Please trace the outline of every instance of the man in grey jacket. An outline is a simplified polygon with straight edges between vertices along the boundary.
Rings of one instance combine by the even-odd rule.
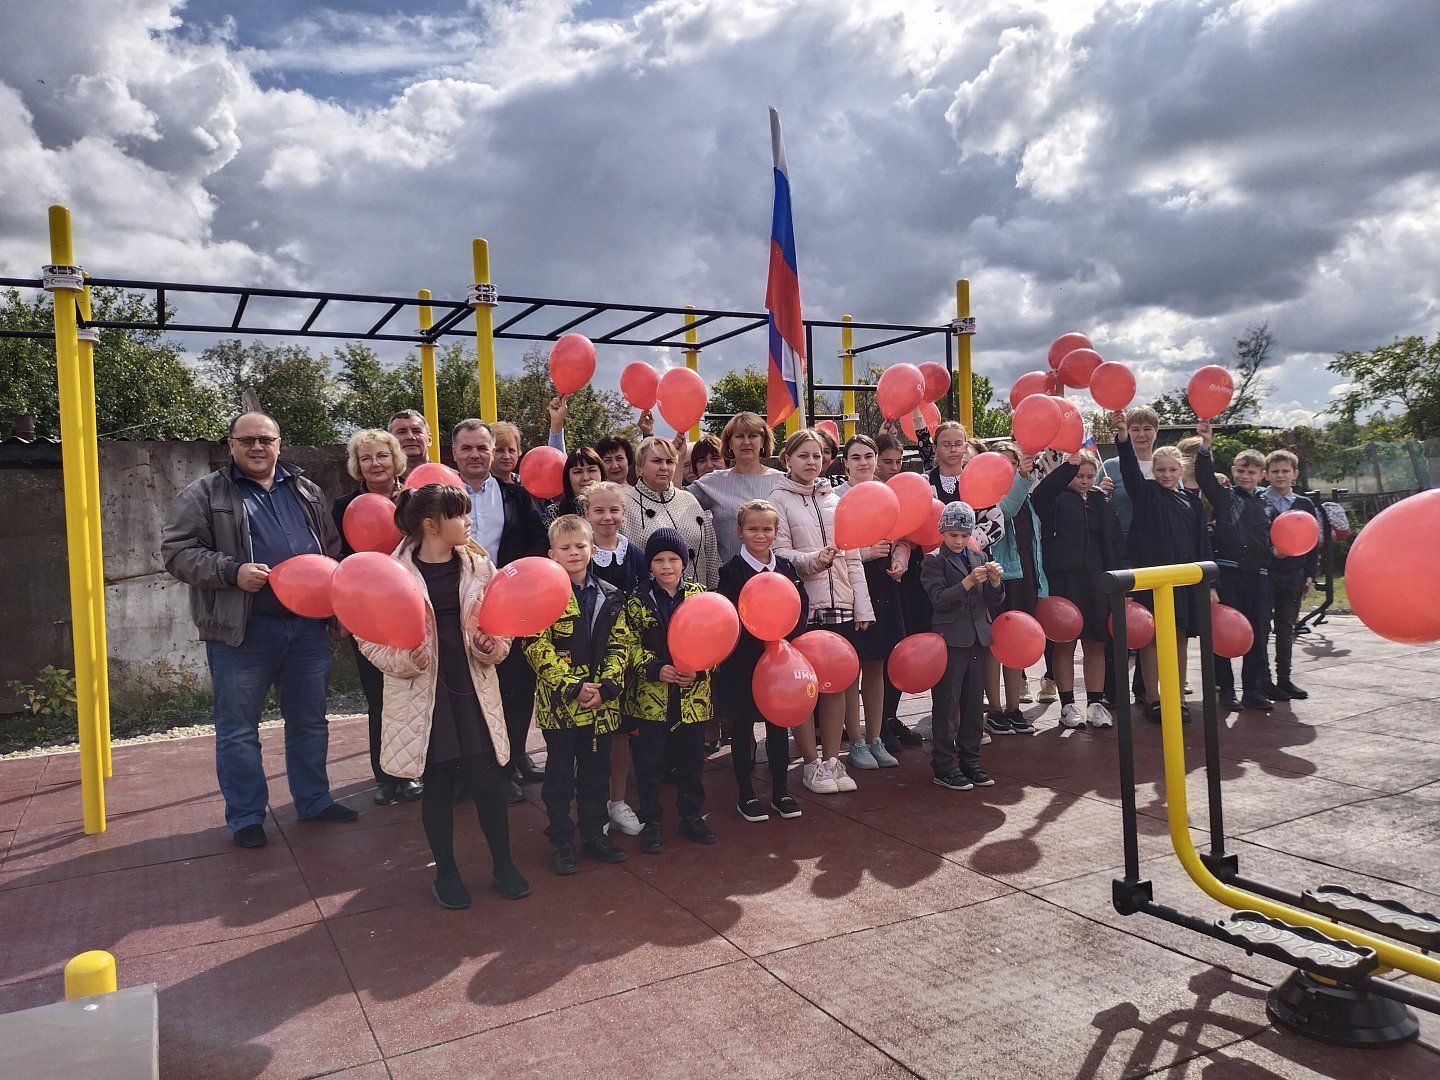
[[[297,814],[303,821],[354,822],[359,814],[331,798],[326,769],[328,746],[326,695],[331,662],[326,621],[295,616],[282,606],[267,581],[273,567],[296,554],[315,553],[339,557],[340,540],[321,489],[293,466],[280,463],[280,434],[276,420],[261,412],[248,412],[231,421],[228,443],[232,461],[186,487],[175,499],[162,537],[162,555],[167,571],[190,586],[191,612],[206,649],[213,684],[217,774],[229,827],[238,846],[252,849],[267,843],[263,823],[269,798],[257,729],[266,695],[274,685],[285,726],[286,772]]]

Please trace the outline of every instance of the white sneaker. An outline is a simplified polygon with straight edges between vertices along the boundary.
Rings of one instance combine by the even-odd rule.
[[[839,788],[830,770],[829,763],[818,758],[805,764],[802,771],[802,781],[805,787],[814,793],[823,794],[831,794],[839,792]]]
[[[1060,718],[1060,723],[1062,727],[1073,729],[1084,727],[1085,720],[1078,706],[1072,703],[1063,706]]]
[[[1042,680],[1040,692],[1035,700],[1041,703],[1052,703],[1058,700],[1058,693],[1056,685],[1053,679],[1046,678]]]
[[[989,732],[982,730],[981,740],[980,741],[982,746],[991,742],[992,738]]]
[[[607,812],[612,827],[625,835],[636,836],[642,832],[642,825],[634,811],[625,801],[607,801]]]
[[[1022,676],[1020,687],[1020,693],[1019,702],[1023,704],[1028,704],[1034,701],[1031,684],[1030,680],[1026,676]]]
[[[827,763],[832,780],[836,785],[836,791],[841,792],[853,791],[857,789],[857,785],[853,779],[849,777],[842,762],[837,758],[830,758]]]
[[[1113,726],[1113,718],[1103,704],[1096,702],[1088,706],[1086,712],[1086,719],[1093,728],[1109,728]]]

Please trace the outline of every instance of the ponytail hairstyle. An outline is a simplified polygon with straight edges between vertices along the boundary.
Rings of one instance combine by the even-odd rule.
[[[418,544],[424,533],[423,522],[428,519],[438,520],[461,517],[470,512],[471,499],[461,488],[433,483],[414,489],[403,489],[398,497],[394,517],[395,526],[409,539]]]

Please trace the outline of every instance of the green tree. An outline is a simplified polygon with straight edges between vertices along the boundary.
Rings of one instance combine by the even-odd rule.
[[[247,407],[247,391],[259,407],[276,418],[284,441],[293,445],[323,445],[337,442],[340,433],[335,420],[338,394],[327,357],[313,355],[305,347],[291,345],[269,346],[259,342],[246,343],[237,338],[223,340],[201,352],[199,359],[203,372],[230,409],[237,412]]]
[[[547,353],[533,346],[523,355],[520,375],[497,378],[498,415],[520,427],[524,447],[543,444],[549,435],[548,403],[556,395],[548,373]],[[596,390],[592,384],[569,396],[566,429],[567,446],[592,445],[606,435],[619,431],[633,432],[628,404],[618,392]]]
[[[751,366],[740,370],[728,372],[711,384],[707,413],[717,414],[717,418],[705,421],[705,428],[713,434],[719,435],[729,417],[741,412],[753,412],[765,417],[767,408],[768,375]]]
[[[1007,402],[995,404],[993,386],[989,377],[972,372],[972,436],[978,438],[991,438],[1006,437],[1011,434],[1011,410]]]
[[[1217,424],[1232,424],[1252,419],[1268,386],[1268,381],[1263,370],[1270,360],[1276,341],[1266,322],[1247,329],[1244,335],[1234,341],[1235,358],[1228,366],[1235,383],[1235,391],[1229,406],[1212,421]],[[1150,404],[1157,413],[1162,425],[1194,425],[1198,419],[1188,400],[1186,388],[1179,388],[1161,395]]]
[[[408,408],[420,408],[423,400],[419,359],[387,367],[366,343],[348,342],[326,357],[327,364],[334,371],[338,394],[333,415],[342,432],[361,428],[384,427],[392,413]]]
[[[185,361],[182,349],[158,331],[103,329],[94,349],[97,433],[102,437],[121,434],[128,438],[171,439],[215,438],[224,432],[224,409],[219,396],[199,381],[196,373]],[[37,436],[59,437],[56,361],[52,338],[0,338],[0,417],[7,428],[16,414],[29,414],[35,417]],[[0,291],[0,327],[53,335],[53,313],[49,294],[39,293],[27,302],[16,289]],[[97,321],[133,322],[153,318],[154,308],[143,294],[95,287],[92,291],[92,317]]]
[[[1395,419],[1393,437],[1411,437],[1421,439],[1440,437],[1440,332],[1428,343],[1422,336],[1412,336],[1363,352],[1357,351],[1339,352],[1327,366],[1329,370],[1347,378],[1350,386],[1331,407],[1332,412],[1352,423],[1364,412],[1384,413],[1398,407],[1401,414]]]

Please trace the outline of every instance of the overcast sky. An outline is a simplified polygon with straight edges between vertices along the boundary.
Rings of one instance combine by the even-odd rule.
[[[1087,332],[1105,357],[1133,365],[1144,398],[1181,384],[1200,363],[1226,361],[1245,328],[1268,320],[1280,351],[1265,418],[1301,422],[1326,404],[1336,380],[1323,369],[1331,354],[1440,330],[1440,8],[1431,0],[1122,3],[797,0],[560,0],[308,3],[303,0],[86,0],[5,5],[0,63],[0,275],[33,276],[46,257],[45,206],[60,200],[74,209],[79,257],[91,274],[181,280],[464,297],[471,236],[487,236],[501,293],[754,310],[763,304],[772,190],[767,105],[780,109],[788,149],[803,304],[808,317],[941,322],[953,317],[955,277],[972,280],[976,365],[1003,390],[1064,330]],[[765,361],[758,333],[704,354],[702,375]],[[596,381],[614,386],[621,365],[646,354],[609,348]],[[838,376],[837,340],[818,340],[816,362],[822,377]],[[937,352],[898,346],[889,360],[940,359]]]

